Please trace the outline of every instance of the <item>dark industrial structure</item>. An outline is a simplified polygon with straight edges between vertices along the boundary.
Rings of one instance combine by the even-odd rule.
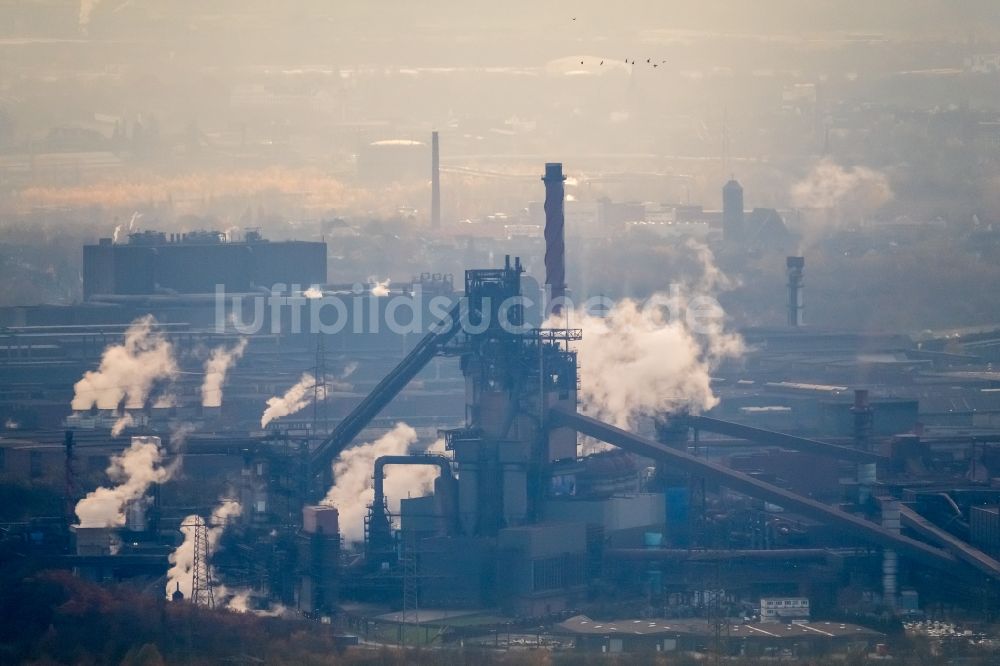
[[[431,178],[432,187],[431,210],[431,228],[438,229],[441,225],[441,203],[440,180],[440,158],[439,133],[435,130],[432,134],[432,155]]]
[[[804,324],[803,275],[805,262],[803,257],[788,257],[786,261],[788,280],[788,325],[792,327],[798,327]]]
[[[214,294],[219,287],[230,293],[254,292],[262,289],[269,290],[276,285],[317,285],[326,283],[326,244],[322,242],[290,241],[274,242],[264,239],[258,230],[249,230],[241,242],[229,240],[219,231],[206,231],[172,234],[150,230],[129,234],[127,243],[116,243],[110,238],[101,239],[99,244],[84,246],[83,291],[85,300],[97,297],[193,294]]]
[[[545,215],[545,283],[548,288],[554,311],[558,313],[562,306],[566,288],[565,265],[565,240],[564,183],[566,179],[562,171],[562,163],[546,163],[545,174],[542,179],[545,184],[545,201],[544,205]]]
[[[744,239],[745,216],[744,201],[744,189],[738,181],[732,179],[725,184],[723,191],[723,215],[722,224],[724,240],[728,244],[738,244]]]

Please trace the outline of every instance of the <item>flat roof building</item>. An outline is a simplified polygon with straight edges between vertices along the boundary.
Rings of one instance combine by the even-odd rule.
[[[246,239],[238,242],[228,241],[221,232],[203,231],[184,234],[169,234],[153,231],[130,234],[127,243],[116,243],[110,238],[101,239],[97,245],[84,245],[83,292],[85,301],[99,295],[214,294],[218,285],[222,285],[227,293],[242,293],[270,288],[277,284],[310,286],[327,282],[326,246],[325,242],[291,241],[272,242],[261,238],[259,233],[248,233]]]

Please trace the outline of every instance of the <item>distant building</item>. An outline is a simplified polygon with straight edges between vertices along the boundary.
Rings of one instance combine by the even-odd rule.
[[[744,209],[744,191],[740,183],[733,178],[723,187],[723,231],[724,239],[727,244],[739,243],[744,237],[745,214]]]
[[[745,216],[742,229],[742,240],[747,249],[791,251],[797,247],[797,240],[787,227],[783,218],[777,210],[766,208],[755,208],[749,215]]]
[[[245,242],[228,242],[221,232],[207,231],[168,235],[158,231],[145,231],[129,235],[128,243],[115,243],[109,238],[100,239],[98,245],[84,245],[83,286],[84,298],[89,299],[97,295],[212,294],[220,284],[229,293],[249,292],[279,284],[307,286],[326,283],[326,244],[322,242],[288,241],[270,242],[262,239],[258,233],[248,233]]]
[[[810,604],[808,598],[800,597],[789,597],[787,598],[762,598],[760,604],[760,618],[762,623],[785,623],[797,620],[809,621],[810,617]]]
[[[518,238],[524,238],[539,239],[543,237],[543,227],[538,225],[526,224],[509,224],[504,227],[507,239],[512,240]]]
[[[971,540],[973,545],[994,558],[1000,557],[1000,506],[981,506],[977,507],[971,507],[970,516]]]
[[[631,222],[638,222],[646,220],[646,208],[644,204],[636,202],[613,202],[606,198],[600,201],[598,212],[600,226],[605,228],[609,226],[620,225]]]
[[[970,57],[965,58],[964,63],[964,68],[968,71],[972,73],[990,74],[1000,71],[1000,54],[996,53],[991,53],[987,54],[976,54]]]

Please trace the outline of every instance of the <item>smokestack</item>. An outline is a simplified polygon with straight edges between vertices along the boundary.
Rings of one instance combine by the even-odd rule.
[[[863,450],[871,450],[871,438],[873,423],[873,413],[869,398],[869,391],[866,389],[856,389],[854,395],[854,403],[852,409],[854,416],[854,434],[856,447]]]
[[[786,263],[788,279],[788,325],[792,327],[799,327],[803,325],[804,304],[802,295],[804,262],[804,257],[793,257],[786,258]]]
[[[436,131],[432,131],[432,191],[431,214],[431,227],[435,229],[440,228],[441,219],[440,202],[440,177],[439,173],[440,169],[439,156],[439,133]]]
[[[544,208],[546,215],[546,221],[544,234],[546,245],[545,259],[546,279],[553,305],[551,309],[554,314],[560,314],[562,307],[562,301],[565,296],[565,251],[564,182],[567,178],[563,175],[561,163],[545,163],[545,174],[542,179],[545,184],[546,194]]]

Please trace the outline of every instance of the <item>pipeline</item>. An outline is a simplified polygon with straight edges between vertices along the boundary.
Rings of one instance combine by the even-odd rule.
[[[386,506],[384,490],[384,468],[388,465],[430,465],[439,467],[441,472],[438,480],[436,496],[443,497],[445,502],[446,528],[448,535],[457,533],[458,518],[457,507],[457,491],[452,473],[450,459],[440,455],[390,455],[377,458],[374,464],[374,495],[369,516],[367,543],[369,565],[373,566],[382,562],[379,558],[385,558],[393,549],[390,517]]]

